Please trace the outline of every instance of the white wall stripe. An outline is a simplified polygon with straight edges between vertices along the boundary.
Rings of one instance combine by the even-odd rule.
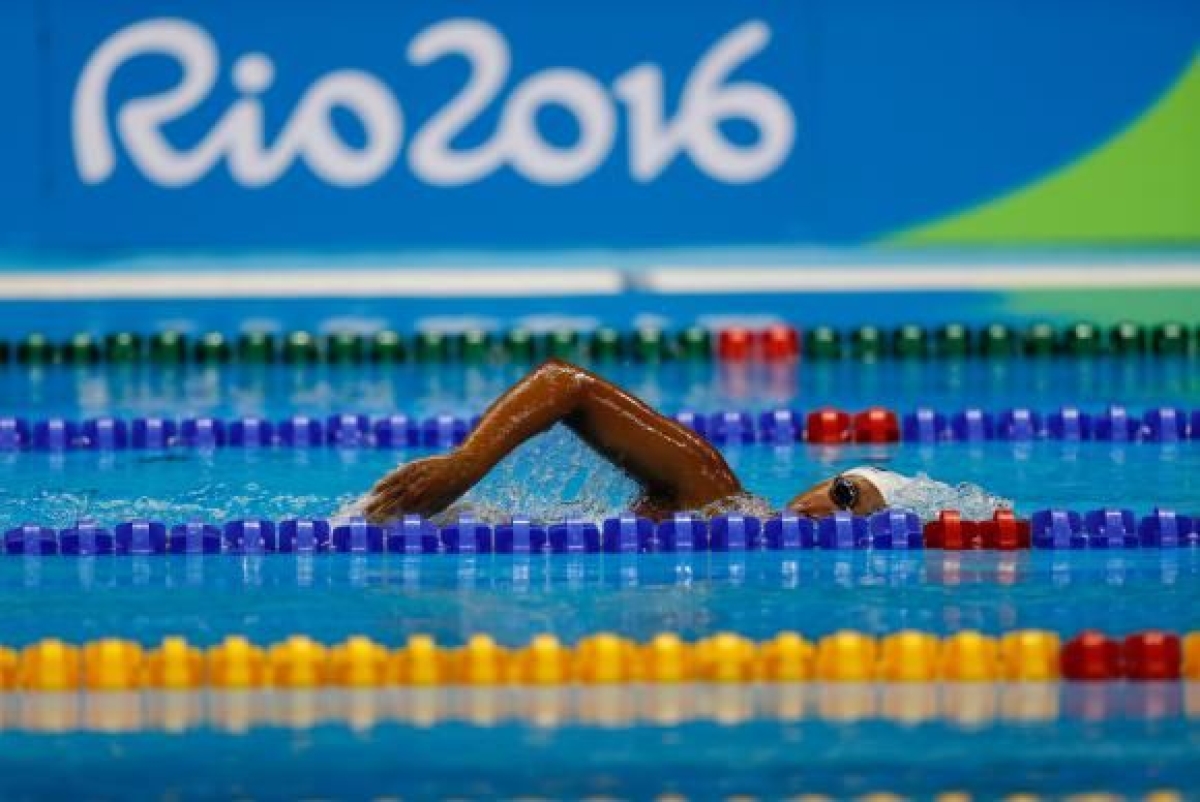
[[[1200,287],[1200,263],[1178,264],[1131,263],[1116,265],[1063,264],[1059,263],[1011,265],[965,263],[957,264],[879,266],[862,264],[815,265],[791,268],[731,267],[715,271],[709,266],[693,268],[675,266],[649,269],[635,280],[644,291],[668,294],[710,294],[740,292],[847,292],[951,290],[1003,290],[1073,288],[1103,288]]]
[[[0,273],[0,300],[92,300],[96,299],[249,298],[502,297],[536,296],[611,295],[619,293],[627,286],[623,275],[615,269],[570,267],[561,270],[421,269],[372,270],[266,270],[153,272],[149,271],[80,272],[52,274],[42,273]]]
[[[0,272],[0,300],[46,300],[298,298],[427,298],[601,296],[618,294],[629,289],[658,294],[684,294],[970,290],[1017,290],[1071,288],[1200,288],[1200,263],[1025,263],[1020,265],[976,263],[923,265],[848,263],[784,266],[665,266],[625,272],[615,268],[568,265],[557,268],[469,268],[319,269],[171,270],[98,270],[63,272]]]

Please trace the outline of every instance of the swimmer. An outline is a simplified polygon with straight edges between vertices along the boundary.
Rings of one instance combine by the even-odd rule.
[[[371,522],[386,522],[407,513],[430,517],[444,511],[481,480],[496,465],[522,443],[560,423],[638,484],[641,491],[632,506],[633,513],[659,521],[679,511],[718,511],[738,508],[734,500],[751,498],[720,453],[695,431],[662,415],[632,395],[591,372],[562,360],[552,359],[539,366],[495,401],[460,447],[446,454],[428,457],[402,465],[380,480],[360,506]],[[787,509],[808,517],[824,517],[843,509],[864,516],[893,504],[909,484],[917,481],[877,467],[853,468],[807,489],[787,503]]]

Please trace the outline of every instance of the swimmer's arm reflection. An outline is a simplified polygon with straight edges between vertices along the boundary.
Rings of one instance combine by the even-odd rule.
[[[491,406],[462,445],[450,453],[411,462],[391,472],[376,485],[364,511],[370,520],[383,521],[404,513],[432,515],[445,509],[484,477],[503,458],[527,440],[560,422],[565,425],[597,452],[636,481],[642,490],[633,511],[658,519],[677,510],[696,509],[742,491],[741,484],[721,455],[694,431],[662,415],[638,399],[589,371],[553,358],[532,371]]]

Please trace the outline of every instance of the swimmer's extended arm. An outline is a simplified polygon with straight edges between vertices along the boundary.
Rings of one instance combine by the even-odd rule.
[[[385,520],[403,513],[432,515],[446,508],[485,476],[502,459],[522,443],[560,422],[572,429],[587,444],[642,485],[639,511],[657,518],[675,510],[696,509],[740,491],[742,487],[721,455],[694,431],[658,413],[633,396],[592,373],[562,360],[550,360],[538,367],[496,401],[462,445],[451,453],[412,462],[393,471],[377,484],[365,512],[371,520]]]

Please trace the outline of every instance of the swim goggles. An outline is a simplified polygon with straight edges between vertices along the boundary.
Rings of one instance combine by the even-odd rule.
[[[846,510],[851,510],[860,498],[860,491],[858,486],[845,476],[839,475],[833,479],[829,492],[830,498],[839,509]]]

